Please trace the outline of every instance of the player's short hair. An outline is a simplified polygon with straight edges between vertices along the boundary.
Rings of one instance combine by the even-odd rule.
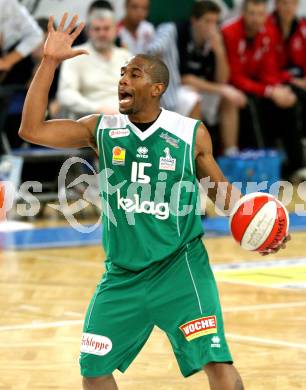
[[[194,3],[191,13],[191,17],[198,19],[205,15],[205,14],[210,13],[220,14],[221,13],[221,9],[218,4],[213,1],[209,0],[202,0]]]
[[[267,0],[244,0],[243,3],[243,9],[244,9],[250,4],[262,4],[267,5]]]
[[[89,5],[88,10],[88,14],[97,9],[107,9],[111,11],[115,11],[114,10],[110,2],[105,0],[95,0]]]
[[[141,58],[142,58],[150,64],[150,73],[151,79],[153,83],[161,83],[165,85],[165,89],[164,92],[167,88],[169,83],[169,71],[167,66],[166,65],[158,56],[154,55],[143,54],[139,54],[135,56]]]

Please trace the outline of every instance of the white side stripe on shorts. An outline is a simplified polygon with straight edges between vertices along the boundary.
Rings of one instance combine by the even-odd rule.
[[[199,296],[195,282],[190,268],[190,263],[189,265],[187,250],[185,253],[185,258],[188,268],[192,282],[194,287],[195,293],[197,298],[200,311],[201,316],[203,313]]]

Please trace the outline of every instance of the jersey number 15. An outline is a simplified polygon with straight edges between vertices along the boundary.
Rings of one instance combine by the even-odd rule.
[[[151,167],[152,165],[151,163],[139,162],[141,163],[136,162],[132,162],[131,178],[131,182],[149,183],[150,181],[150,176],[146,175],[144,172],[146,167]]]

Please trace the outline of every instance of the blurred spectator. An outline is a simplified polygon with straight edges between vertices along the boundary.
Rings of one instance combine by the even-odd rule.
[[[217,4],[221,7],[222,13],[222,20],[224,21],[228,21],[231,19],[240,15],[242,10],[243,0],[215,0]],[[274,0],[267,0],[268,6],[270,11],[271,10],[272,11],[274,4]]]
[[[237,16],[241,11],[241,8],[243,0],[215,0],[216,2],[220,7],[222,12],[221,17],[222,15],[222,20],[225,21]]]
[[[276,0],[276,8],[274,12],[269,18],[269,24],[275,34],[277,58],[277,63],[280,69],[283,73],[283,80],[289,82],[297,96],[302,108],[302,116],[304,123],[304,136],[306,136],[306,20],[297,16],[299,3],[299,0]]]
[[[109,1],[105,0],[96,0],[89,4],[87,13],[88,15],[94,11],[98,9],[107,9],[113,12],[114,11],[113,7]]]
[[[101,9],[106,9],[110,11],[115,12],[114,11],[113,7],[109,1],[105,0],[96,0],[91,3],[90,4],[87,10],[87,19],[90,15],[90,14],[96,10]],[[86,42],[88,39],[86,31],[86,29],[83,29],[80,34],[76,39],[73,44],[73,46],[77,46],[82,44]],[[117,44],[115,45],[119,46],[121,45]]]
[[[49,94],[48,111],[47,115],[49,119],[58,117],[60,111],[60,107],[58,102],[56,98],[57,89],[58,85],[59,69],[57,68],[50,90]],[[37,18],[36,21],[43,32],[44,38],[42,42],[32,53],[32,58],[34,62],[33,77],[43,57],[43,50],[44,44],[47,38],[48,32],[48,18]]]
[[[200,115],[209,126],[214,126],[220,121],[221,138],[225,154],[232,154],[237,152],[238,124],[238,108],[246,104],[246,98],[241,92],[226,84],[229,76],[229,69],[222,37],[218,28],[220,9],[216,3],[207,0],[196,2],[193,7],[191,19],[185,22],[173,23],[164,26],[161,34],[159,29],[157,35],[159,45],[155,43],[150,46],[150,50],[157,52],[163,50],[163,55],[174,64],[176,60],[181,77],[182,85],[174,85],[171,92],[177,94],[177,105],[176,110],[186,115],[190,109],[190,104],[200,100]],[[177,47],[177,54],[173,51],[173,47]],[[170,97],[169,93],[164,97]]]
[[[20,122],[22,108],[25,95],[25,88],[32,74],[33,64],[30,54],[40,43],[43,37],[42,31],[27,10],[15,0],[6,1],[0,0],[0,85],[8,87],[7,96],[1,97],[1,121],[4,122],[2,131],[5,131],[10,147],[19,147],[23,142],[17,134]],[[18,90],[15,88],[18,84]]]
[[[42,32],[35,21],[24,7],[15,0],[5,1],[7,0],[0,0],[0,7],[1,11],[0,16],[0,47],[1,51],[0,66],[0,72],[7,72],[11,70],[13,66],[29,55],[42,41]],[[6,73],[1,75],[2,81],[10,76]]]
[[[119,22],[118,27],[118,36],[120,40],[121,45],[127,49],[134,54],[145,53],[147,46],[152,40],[154,36],[154,26],[149,22],[145,19],[148,17],[150,0],[126,0],[126,14],[123,20]]]
[[[77,57],[63,63],[60,72],[58,92],[58,98],[61,105],[76,114],[89,114],[98,112],[102,112],[106,114],[118,113],[118,97],[117,90],[121,66],[130,58],[130,54],[126,49],[114,47],[114,42],[116,34],[116,26],[113,12],[107,9],[97,9],[89,14],[87,24],[87,33],[89,38],[88,42],[77,47],[87,50],[90,54]]]
[[[162,98],[161,102],[164,107],[169,110],[175,111],[183,115],[186,115],[196,119],[201,119],[199,97],[198,93],[192,90],[186,90],[184,94],[179,71],[179,55],[177,45],[177,32],[175,23],[162,23],[157,29],[153,41],[148,46],[146,51],[151,54],[154,54],[160,56],[167,66],[170,74],[170,78],[168,87]]]
[[[259,122],[265,146],[275,146],[275,140],[280,137],[287,152],[288,162],[288,174],[306,178],[306,173],[303,169],[303,153],[300,128],[297,119],[297,113],[296,98],[288,86],[281,85],[282,76],[278,69],[276,62],[276,54],[273,35],[267,25],[267,4],[265,0],[245,0],[241,17],[224,26],[223,33],[231,69],[231,82],[249,96],[249,104],[257,109],[253,110],[252,122],[248,121],[248,130],[251,123]]]

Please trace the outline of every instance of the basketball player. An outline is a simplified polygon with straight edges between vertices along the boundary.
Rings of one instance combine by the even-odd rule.
[[[227,182],[213,158],[210,137],[204,125],[200,122],[160,108],[159,100],[168,85],[169,75],[166,66],[158,58],[142,55],[134,57],[122,67],[118,93],[121,114],[110,116],[91,115],[77,121],[67,120],[44,120],[49,90],[56,67],[61,61],[86,53],[82,50],[72,50],[71,44],[83,28],[82,23],[72,32],[78,17],[74,17],[65,30],[66,13],[55,31],[52,16],[49,22],[49,35],[44,48],[44,57],[27,94],[19,136],[33,143],[53,147],[82,147],[91,146],[98,151],[103,184],[102,196],[103,208],[103,242],[107,256],[106,269],[90,303],[85,320],[81,348],[80,363],[84,389],[103,390],[118,389],[112,374],[115,369],[124,372],[142,348],[155,325],[165,331],[171,343],[182,374],[186,377],[203,369],[208,376],[210,388],[214,390],[242,390],[243,386],[240,376],[232,363],[232,358],[224,335],[223,322],[217,289],[201,237],[203,233],[200,218],[194,211],[197,198],[196,180],[210,176],[214,183]],[[155,195],[144,201],[138,190],[144,184],[150,185]],[[209,196],[215,202],[217,186],[209,190]],[[194,208],[188,213],[181,213],[188,205]],[[224,195],[228,206],[230,194],[228,190]],[[118,189],[111,192],[107,186]]]

